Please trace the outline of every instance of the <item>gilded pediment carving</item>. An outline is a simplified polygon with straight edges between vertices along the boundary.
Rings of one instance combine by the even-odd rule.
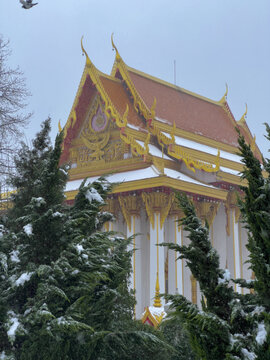
[[[98,162],[99,164],[124,159],[124,154],[127,149],[124,143],[120,138],[119,131],[117,131],[114,122],[106,115],[103,102],[100,97],[96,96],[91,106],[78,138],[73,141],[72,147],[70,153],[72,163],[76,163],[76,167],[82,167],[89,166],[89,164]]]

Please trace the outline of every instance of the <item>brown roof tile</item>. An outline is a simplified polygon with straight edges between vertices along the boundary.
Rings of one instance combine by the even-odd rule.
[[[157,80],[149,78],[134,72],[130,68],[129,73],[130,77],[140,95],[148,107],[151,108],[155,96],[157,101],[156,106],[156,117],[169,121],[171,124],[175,121],[177,127],[183,130],[204,136],[217,141],[233,146],[237,146],[237,134],[234,128],[234,125],[222,106],[212,103],[211,102],[186,93],[180,90],[162,83]]]
[[[135,110],[133,105],[128,95],[123,86],[119,80],[111,79],[100,75],[100,79],[107,94],[120,115],[123,115],[126,109],[127,103],[129,107],[128,118],[128,123],[135,125],[135,126],[144,127],[142,120],[138,114]]]

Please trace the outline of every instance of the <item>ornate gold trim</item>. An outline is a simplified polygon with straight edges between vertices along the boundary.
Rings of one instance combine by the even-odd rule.
[[[240,194],[235,190],[228,193],[227,200],[225,204],[225,209],[227,221],[226,224],[226,228],[227,234],[229,237],[231,233],[230,229],[231,225],[231,219],[230,221],[231,216],[230,214],[230,210],[234,209],[235,211],[235,221],[236,223],[239,222],[239,219],[241,215],[241,212],[237,201]]]
[[[156,307],[160,308],[162,305],[161,306],[160,293],[159,278],[159,274],[157,271],[156,278],[155,294],[154,301],[154,307]]]
[[[220,167],[220,152],[218,149],[218,153],[214,163],[215,167],[210,163],[209,164],[193,158],[187,152],[183,151],[179,145],[173,144],[169,146],[167,151],[169,155],[179,160],[183,160],[186,165],[188,169],[195,173],[196,169],[205,171],[206,172],[215,172],[219,171]]]
[[[117,68],[119,70],[122,77],[129,89],[133,97],[134,107],[137,111],[140,110],[148,125],[148,129],[153,135],[157,137],[159,145],[164,149],[164,145],[169,146],[174,145],[175,147],[173,149],[169,148],[167,150],[168,154],[173,157],[179,160],[183,160],[186,165],[191,171],[195,172],[195,168],[201,170],[208,172],[217,172],[219,169],[219,151],[215,163],[215,167],[211,164],[206,164],[198,160],[192,159],[190,155],[182,151],[175,143],[175,138],[174,136],[176,128],[175,123],[171,132],[171,138],[169,138],[159,130],[155,124],[152,124],[152,120],[155,118],[156,98],[154,98],[153,104],[150,111],[143,101],[136,89],[130,77],[128,72],[128,68],[122,59],[113,41],[113,36],[112,38],[112,45],[116,52],[115,64],[113,70],[112,75],[116,75],[115,74]]]
[[[226,90],[223,96],[219,101],[219,105],[220,104],[222,105],[226,103],[227,99],[228,91],[228,87],[227,83],[225,83],[226,89]]]
[[[104,88],[100,79],[100,76],[106,76],[108,79],[108,76],[100,72],[93,64],[89,58],[83,46],[81,40],[82,50],[86,56],[86,64],[87,72],[99,93],[101,97],[105,104],[105,113],[109,119],[111,118],[121,130],[121,136],[120,134],[121,139],[130,145],[133,152],[138,153],[143,152],[148,154],[147,149],[140,149],[142,148],[132,135],[126,135],[124,130],[127,124],[127,118],[129,109],[127,105],[124,113],[122,117],[118,112],[111,101],[110,97],[109,97]],[[116,81],[112,77],[111,80]],[[116,50],[118,54],[118,50],[116,49]],[[139,152],[138,151],[139,148]]]
[[[119,210],[119,204],[117,200],[112,198],[107,198],[106,200],[106,204],[103,206],[102,211],[106,211],[111,213],[116,217],[117,217]]]
[[[139,210],[139,201],[137,196],[127,195],[129,196],[123,196],[119,195],[118,198],[118,199],[122,213],[130,231],[131,231],[131,216],[134,215],[135,215],[139,216],[140,211]]]
[[[246,108],[244,113],[241,118],[237,121],[237,124],[241,126],[245,125],[246,121],[246,117],[248,108],[247,109],[247,104],[245,104]]]
[[[156,315],[157,314],[153,315],[150,310],[149,307],[146,307],[141,320],[144,323],[148,320],[156,329],[161,322],[165,315],[165,312],[162,312],[160,316]]]
[[[122,192],[125,192],[151,188],[152,189],[156,187],[166,187],[194,194],[201,195],[207,197],[214,198],[218,200],[226,201],[228,192],[225,190],[214,188],[204,186],[193,183],[189,183],[178,179],[173,179],[166,176],[159,176],[159,177],[147,179],[136,180],[122,183],[113,189],[112,194],[118,194]],[[73,200],[78,192],[78,190],[73,190],[65,193],[67,200]]]
[[[216,215],[220,206],[220,203],[207,202],[203,201],[201,202],[195,202],[195,206],[197,215],[198,216],[203,220],[207,220],[208,223],[210,227],[211,227],[214,221]]]
[[[238,150],[237,147],[230,145],[225,144],[201,135],[195,134],[182,129],[176,128],[175,133],[176,136],[182,137],[189,140],[194,141],[200,144],[206,145],[217,149],[223,150],[230,153],[234,154]],[[152,123],[156,125],[162,131],[167,132],[165,133],[170,133],[172,126],[172,124],[167,124],[158,120],[154,119]]]
[[[160,213],[160,228],[162,228],[165,221],[167,217],[175,197],[175,193],[171,193],[168,195],[164,193],[157,192],[153,192],[149,193],[143,192],[142,194],[142,198],[144,202],[146,209],[146,211],[153,229],[154,229],[155,223],[155,219],[154,215],[156,211]]]
[[[138,93],[128,73],[126,65],[120,55],[113,41],[113,33],[111,37],[112,45],[116,53],[115,61],[113,67],[111,74],[111,76],[115,76],[117,69],[118,69],[123,79],[127,85],[133,97],[134,104],[134,108],[142,113],[145,119],[151,118],[151,112],[146,105],[143,100]]]

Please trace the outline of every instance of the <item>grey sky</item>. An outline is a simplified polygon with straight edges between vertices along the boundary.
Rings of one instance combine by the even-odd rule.
[[[110,73],[114,58],[109,36],[114,32],[114,40],[124,61],[130,66],[170,82],[174,82],[173,63],[176,59],[177,75],[177,85],[211,98],[217,100],[224,95],[226,81],[229,87],[228,102],[237,121],[245,111],[245,103],[248,104],[247,122],[252,132],[256,134],[257,144],[266,156],[269,145],[264,138],[264,122],[270,122],[269,108],[270,98],[270,0],[264,0],[138,0],[132,1],[112,0],[36,0],[40,3],[30,10],[23,10],[18,0],[0,0],[0,33],[9,40],[13,53],[10,59],[10,66],[19,65],[26,77],[28,89],[32,92],[28,109],[35,112],[26,134],[31,139],[39,129],[40,124],[49,114],[53,121],[53,138],[57,131],[59,118],[62,125],[66,122],[79,84],[85,61],[80,48],[80,38],[84,34],[84,45],[91,59],[100,70]]]

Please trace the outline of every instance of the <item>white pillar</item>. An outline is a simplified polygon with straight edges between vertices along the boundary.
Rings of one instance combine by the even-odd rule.
[[[169,250],[168,278],[169,282],[168,286],[169,294],[173,294],[177,293],[183,295],[183,259],[178,259],[179,253],[173,250]],[[169,241],[174,244],[181,246],[183,241],[182,237],[183,237],[181,226],[179,226],[179,219],[178,215],[173,215],[175,216],[170,217],[168,222],[169,232]]]
[[[232,222],[233,240],[233,244],[234,264],[234,278],[241,278],[241,251],[239,233],[239,225],[237,221],[236,223],[236,211],[234,207],[232,210]],[[241,287],[238,285],[236,285],[235,288],[237,292],[241,293]]]
[[[179,255],[180,254],[175,252],[175,274],[176,280],[175,278],[176,290],[180,295],[184,295],[183,273],[183,259],[180,259],[176,260]],[[182,227],[178,225],[178,217],[176,217],[175,226],[175,243],[181,246],[183,245],[183,236]]]
[[[165,283],[164,260],[164,247],[155,246],[164,242],[164,224],[161,228],[160,223],[160,213],[154,212],[154,227],[150,223],[150,290],[150,304],[152,305],[154,300],[157,275],[158,272],[159,279],[160,293],[163,294],[165,293]],[[161,302],[164,307],[165,300],[162,297]]]
[[[130,249],[133,250],[133,253],[131,261],[132,269],[130,280],[130,286],[135,292],[136,301],[137,301],[135,308],[135,314],[136,318],[141,318],[141,314],[143,313],[142,294],[141,283],[142,280],[141,275],[141,254],[142,256],[141,249],[141,235],[133,235],[141,233],[140,221],[140,217],[134,214],[129,217],[131,218],[130,227],[127,224],[127,237],[134,236],[131,244],[130,245]]]

